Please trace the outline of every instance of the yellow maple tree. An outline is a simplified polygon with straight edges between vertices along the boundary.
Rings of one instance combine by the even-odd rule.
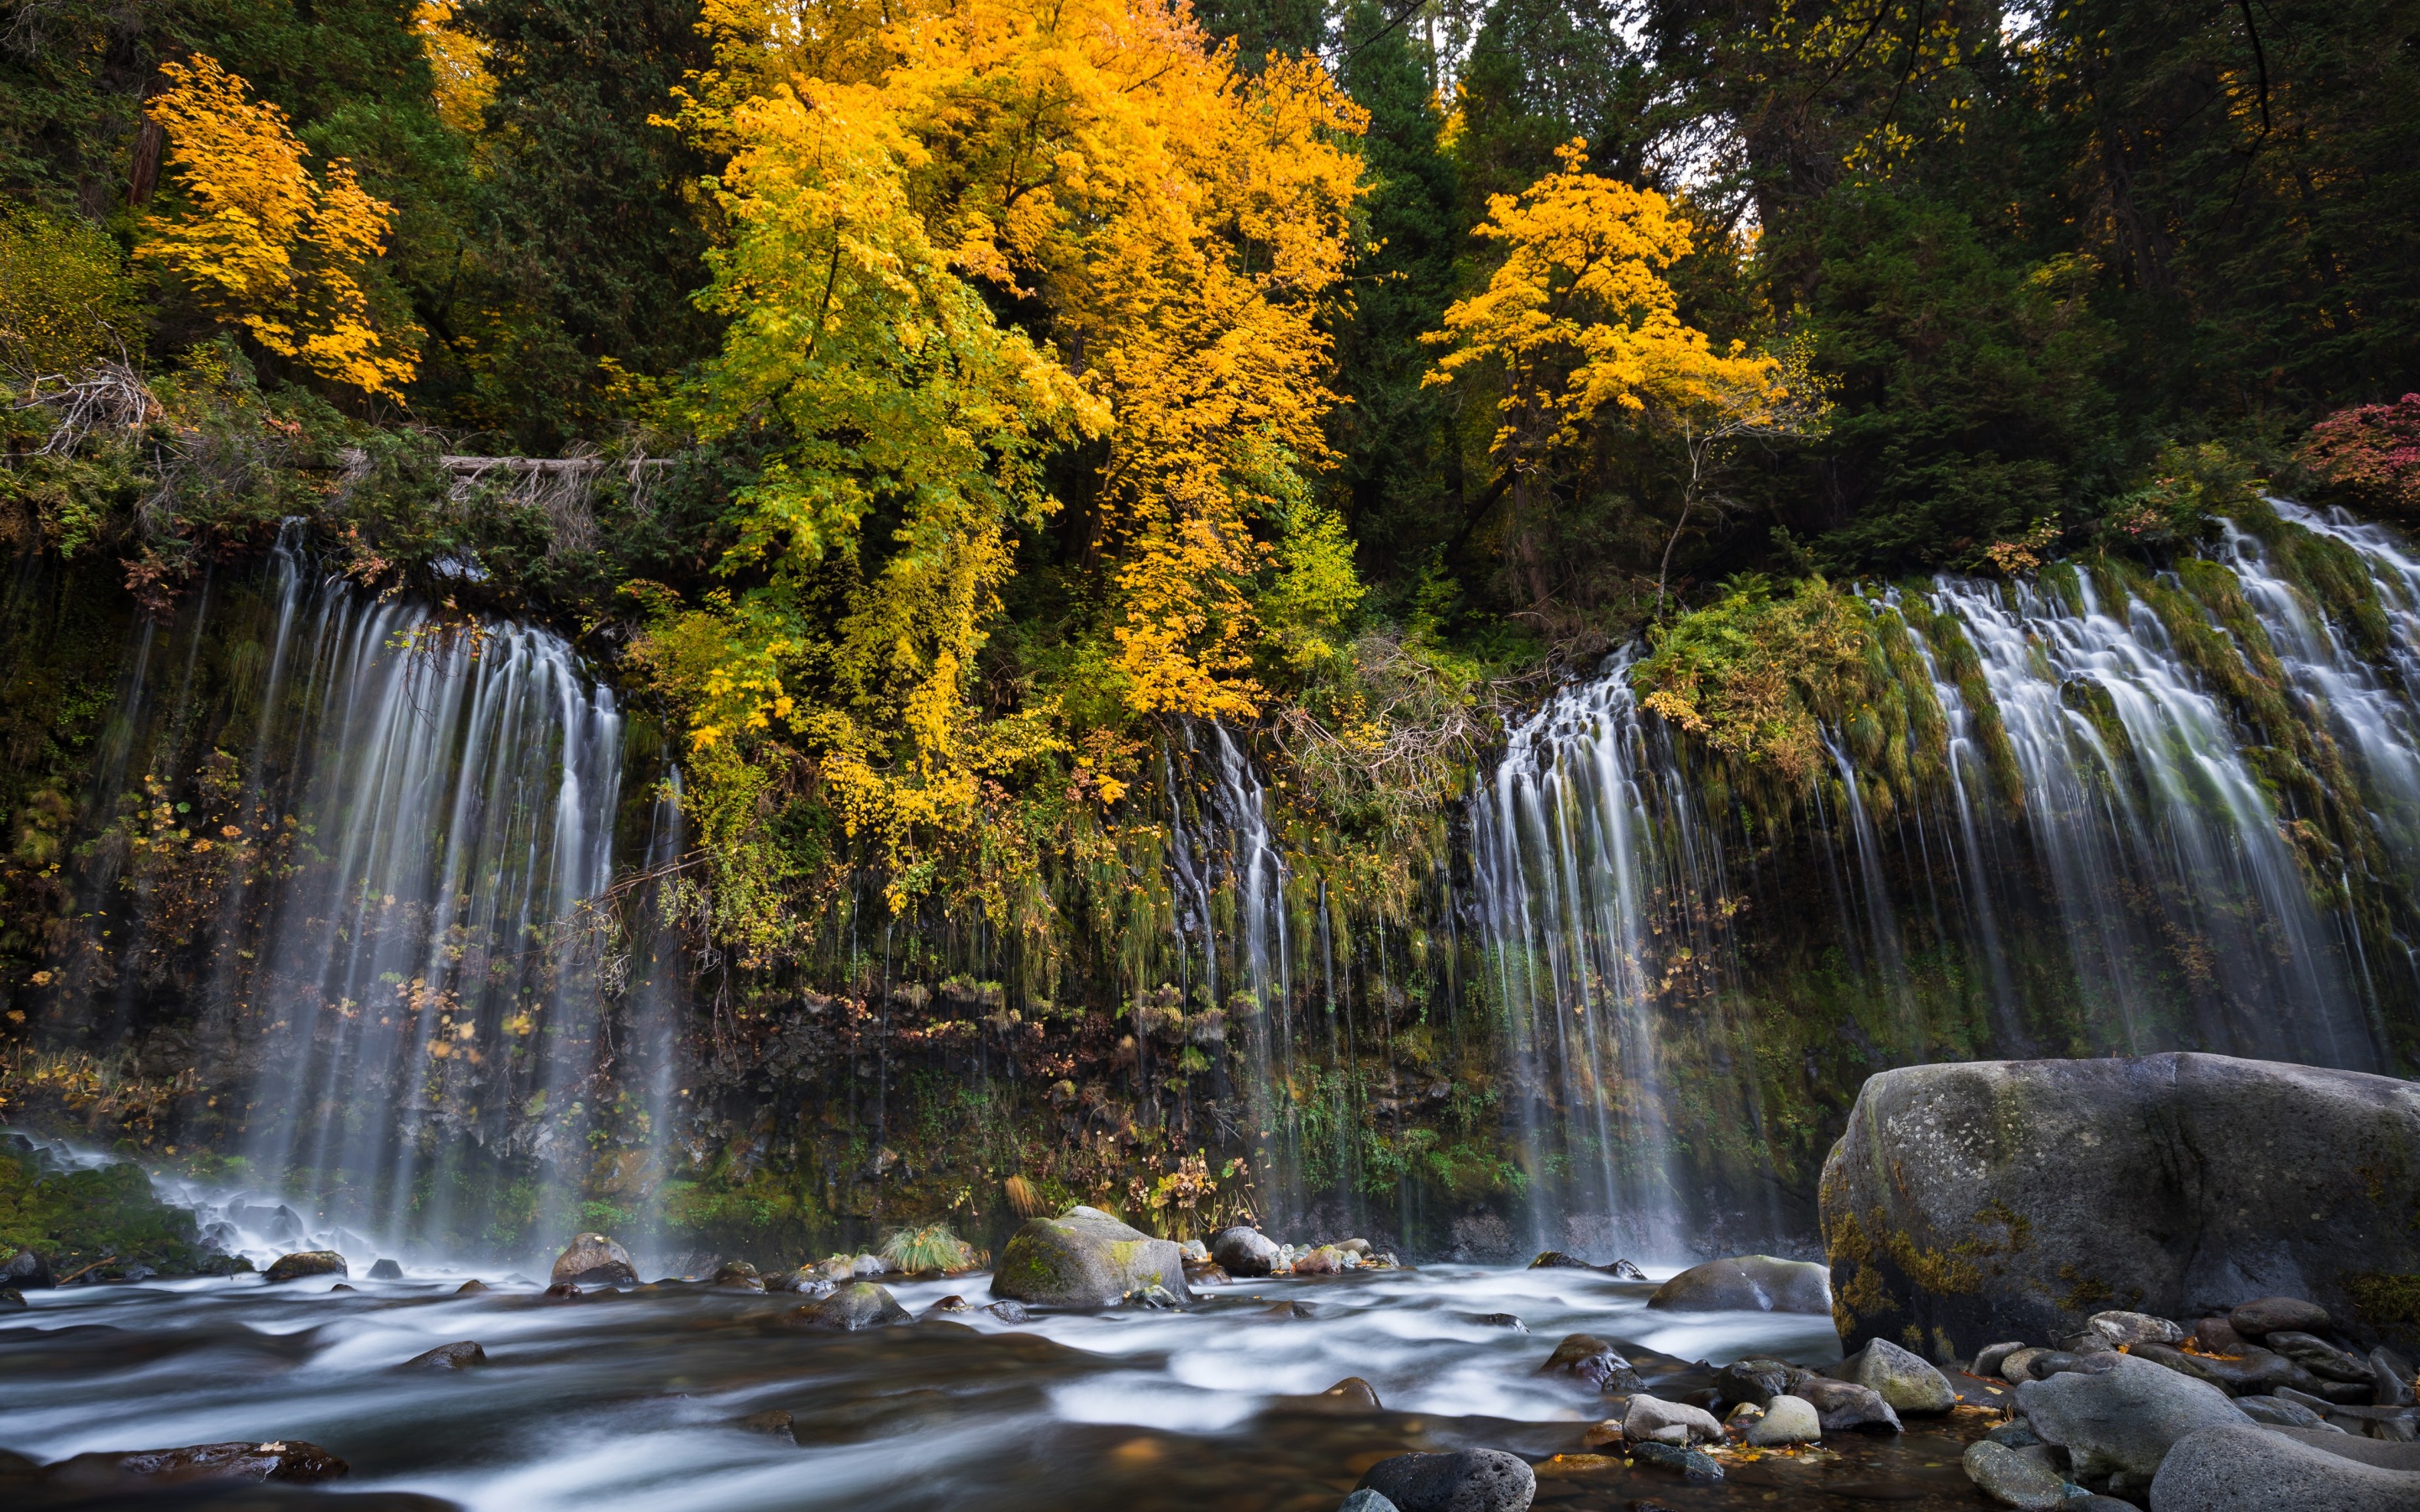
[[[1358,595],[1334,517],[1306,504],[1305,476],[1327,461],[1325,305],[1343,278],[1359,164],[1343,145],[1362,117],[1314,63],[1280,60],[1247,74],[1177,7],[1121,0],[968,0],[953,6],[711,2],[718,66],[684,93],[680,123],[731,156],[716,188],[734,233],[707,298],[733,324],[695,416],[710,436],[778,419],[785,442],[749,494],[734,571],[770,572],[771,581],[720,611],[728,656],[691,681],[692,742],[798,741],[853,835],[876,839],[899,879],[894,903],[929,885],[932,856],[954,845],[1004,851],[985,826],[1009,766],[1071,751],[1080,770],[1132,748],[1066,724],[1045,701],[985,707],[971,694],[975,663],[1013,564],[1014,533],[1063,512],[1044,465],[1090,446],[1075,533],[1103,592],[1101,684],[1129,717],[1243,717],[1259,706],[1260,598],[1298,621]],[[1112,799],[1125,784],[1104,770],[1089,789]]]
[[[316,178],[305,164],[307,153],[276,104],[253,99],[247,82],[205,54],[161,65],[172,87],[152,101],[147,112],[168,135],[168,162],[183,201],[174,213],[151,216],[136,254],[181,281],[203,309],[245,330],[262,347],[328,378],[375,393],[394,394],[415,372],[418,330],[407,324],[380,331],[362,280],[393,223],[393,208],[364,191],[348,161],[330,160]]]
[[[1732,343],[1723,349],[1682,318],[1668,271],[1694,245],[1687,223],[1663,195],[1587,172],[1585,142],[1575,140],[1558,149],[1561,166],[1517,195],[1496,195],[1476,235],[1502,244],[1503,257],[1483,289],[1449,306],[1430,342],[1445,348],[1424,381],[1440,385],[1489,374],[1496,383],[1497,422],[1489,444],[1497,473],[1489,496],[1505,495],[1517,521],[1557,456],[1585,445],[1602,416],[1666,420],[1683,436],[1691,458],[1690,494],[1681,504],[1683,523],[1694,505],[1708,447],[1740,436],[1803,430],[1823,409],[1804,363]]]

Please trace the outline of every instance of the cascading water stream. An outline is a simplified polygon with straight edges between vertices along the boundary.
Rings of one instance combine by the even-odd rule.
[[[281,604],[263,721],[278,717],[283,682],[298,686],[303,715],[287,740],[309,861],[291,870],[255,944],[254,1015],[263,1045],[247,1151],[259,1170],[287,1173],[287,1194],[388,1232],[472,1243],[502,1222],[550,1235],[571,1225],[582,1092],[594,1073],[598,1002],[574,949],[582,905],[611,880],[622,727],[610,688],[589,683],[562,639],[525,625],[447,627],[416,604],[370,598],[317,574],[289,539],[274,555]],[[493,1161],[515,1156],[558,1173],[530,1192],[493,1190]]]
[[[1513,732],[1491,785],[1473,807],[1473,858],[1505,1041],[1515,1074],[1510,1097],[1528,1158],[1532,1237],[1541,1248],[1570,1243],[1556,1221],[1579,1216],[1609,1223],[1614,1236],[1636,1254],[1662,1256],[1679,1248],[1679,1215],[1662,1053],[1652,1013],[1661,947],[1651,940],[1659,887],[1711,881],[1667,855],[1661,831],[1687,827],[1689,798],[1675,768],[1649,768],[1651,742],[1630,690],[1626,654],[1595,681],[1563,691]]]
[[[2084,1027],[2094,1048],[2133,1054],[2181,1046],[2353,1068],[2376,1064],[2377,1049],[2334,949],[2336,932],[2315,907],[2296,859],[2280,833],[2280,817],[2226,715],[2183,666],[2151,608],[2137,597],[2104,604],[2091,580],[2079,578],[2074,608],[2027,583],[1996,586],[1944,578],[1933,585],[1932,608],[1955,619],[1978,656],[2022,788],[2015,827],[2059,927]],[[1971,787],[1983,774],[1962,764],[1968,810],[1998,810]]]

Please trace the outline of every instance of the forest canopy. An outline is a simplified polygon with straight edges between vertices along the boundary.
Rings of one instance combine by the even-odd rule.
[[[2019,574],[2064,553],[2171,553],[2257,479],[2411,517],[2420,322],[2420,5],[2025,4],[1257,0],[49,0],[12,7],[0,39],[0,358],[9,393],[0,496],[18,548],[115,557],[142,604],[173,604],[205,563],[263,548],[283,516],[316,515],[326,551],[363,581],[562,624],[654,701],[687,779],[719,934],[749,961],[779,958],[832,890],[872,875],[894,910],[938,903],[1013,933],[1047,927],[1047,869],[1106,856],[1174,733],[1210,720],[1265,733],[1333,825],[1384,832],[1456,790],[1495,705],[1639,636],[1684,729],[1731,617],[1831,613],[1830,583],[1945,571]],[[598,459],[593,485],[560,495],[458,486],[436,459],[461,454]]]

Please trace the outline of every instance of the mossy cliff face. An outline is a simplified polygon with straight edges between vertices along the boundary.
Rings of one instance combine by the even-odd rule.
[[[1880,1336],[1915,1350],[1967,1355],[1999,1339],[2053,1340],[2079,1330],[2089,1314],[2114,1307],[2189,1319],[2268,1294],[2305,1295],[2375,1337],[2408,1342],[2416,1335],[2394,1279],[2420,1268],[2420,1089],[2393,1078],[2188,1053],[2134,1058],[1991,1062],[1900,1069],[1869,1080],[1823,1173],[1822,1221],[1833,1272],[1836,1320],[1848,1346]]]
[[[40,1149],[17,1138],[0,1138],[0,1259],[25,1249],[42,1256],[54,1278],[118,1276],[140,1266],[166,1275],[224,1273],[228,1263],[201,1243],[193,1213],[160,1201],[144,1171],[132,1161],[68,1170],[52,1162]]]
[[[585,919],[559,967],[605,1006],[590,1040],[502,1044],[608,1068],[577,1087],[416,1135],[470,1154],[398,1191],[387,1169],[334,1172],[332,1191],[464,1248],[546,1248],[554,1221],[654,1236],[662,1247],[803,1253],[868,1245],[888,1227],[942,1219],[999,1253],[1023,1213],[1090,1203],[1156,1235],[1196,1235],[1248,1215],[1303,1238],[1361,1233],[1408,1253],[1516,1259],[1532,1247],[1618,1248],[1599,1168],[1654,1188],[1694,1250],[1811,1252],[1821,1166],[1867,1077],[1915,1062],[2149,1050],[2261,1032],[2257,986],[2226,969],[2226,930],[2278,943],[2272,905],[2384,932],[2410,912],[2409,856],[2363,816],[2384,811],[2369,773],[2304,712],[2233,567],[2189,560],[2172,579],[2109,559],[2004,590],[2080,623],[2084,609],[2155,625],[2180,685],[2203,690],[2277,814],[2293,886],[2246,905],[2153,876],[2112,890],[2084,934],[2041,826],[2058,796],[2029,786],[2002,706],[2011,654],[1968,602],[1919,584],[1888,595],[1814,581],[1726,599],[1640,670],[1635,690],[1674,705],[1639,715],[1636,772],[1648,792],[1688,799],[1646,807],[1668,867],[1634,880],[1642,931],[1617,980],[1594,944],[1544,1021],[1578,1026],[1627,991],[1649,1057],[1543,1082],[1509,1050],[1530,1010],[1505,983],[1549,980],[1566,939],[1507,936],[1493,923],[1464,797],[1346,809],[1277,742],[1242,743],[1253,801],[1206,730],[1171,731],[1155,776],[1036,851],[1039,911],[1003,916],[931,892],[898,901],[803,797],[765,796],[766,834],[824,887],[790,948],[758,958],[719,933],[722,905],[684,861],[705,822],[664,840],[669,743],[644,702],[628,709],[616,856],[631,877]],[[327,861],[308,813],[266,810],[287,754],[256,739],[269,605],[240,562],[216,570],[206,620],[194,602],[148,630],[101,585],[27,568],[7,624],[25,687],[0,709],[26,758],[8,773],[16,845],[0,903],[0,1112],[175,1165],[246,1149],[281,998],[254,994],[240,920],[272,908],[282,881]],[[2024,1246],[2010,1220],[1918,1243],[1844,1209],[1842,1301],[1861,1321],[1911,1276],[1947,1293]],[[2246,517],[2297,601],[2356,645],[2393,630],[2362,558],[2277,518]],[[2077,790],[2140,806],[2158,774],[2107,689],[2040,666],[2054,716],[2110,753]],[[2411,983],[2372,971],[2354,992],[2372,1064],[2406,1065],[2414,1037]],[[636,1071],[653,1024],[670,1026],[665,1075]],[[399,1082],[425,1093],[468,1074],[459,1057]],[[401,981],[379,1011],[442,1015]],[[2117,1284],[2079,1271],[2060,1296]]]

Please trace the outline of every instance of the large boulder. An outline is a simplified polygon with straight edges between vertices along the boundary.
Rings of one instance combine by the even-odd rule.
[[[915,1319],[886,1288],[871,1282],[856,1282],[839,1288],[828,1297],[795,1309],[786,1318],[795,1324],[822,1330],[846,1332],[909,1323]]]
[[[1602,1395],[1625,1395],[1644,1390],[1644,1382],[1627,1359],[1608,1341],[1584,1334],[1566,1335],[1539,1373],[1570,1377]]]
[[[1903,1068],[1869,1077],[1824,1167],[1820,1198],[1838,1327],[1848,1344],[1885,1335],[1937,1356],[1959,1355],[1997,1338],[2062,1339],[2084,1331],[2087,1318],[2114,1307],[2166,1319],[2196,1319],[2262,1296],[2306,1298],[2366,1335],[2411,1336],[2414,1324],[2404,1301],[2420,1287],[2420,1231],[2408,1218],[2420,1205],[2420,1086],[2382,1076],[2189,1052],[2130,1058],[1953,1063]]]
[[[1057,1219],[1034,1218],[1018,1228],[1004,1247],[990,1288],[996,1297],[1032,1304],[1083,1307],[1114,1305],[1156,1285],[1177,1301],[1190,1301],[1180,1247],[1174,1242],[1152,1238],[1096,1209],[1077,1205]]]
[[[582,1286],[636,1285],[638,1279],[630,1256],[620,1244],[601,1233],[578,1234],[555,1260],[550,1275],[551,1283]]]
[[[1707,1262],[1677,1274],[1659,1287],[1647,1302],[1650,1308],[1676,1311],[1748,1311],[1820,1314],[1832,1310],[1828,1275],[1822,1265],[1759,1255],[1729,1257]]]
[[[2147,1488],[2171,1445],[2196,1430],[2212,1427],[2251,1424],[2252,1420],[2213,1386],[2128,1354],[2096,1355],[2094,1368],[2071,1370],[2017,1386],[2017,1406],[2033,1430],[2047,1443],[2069,1449],[2079,1482],[2113,1482],[2113,1489],[2139,1493]]]
[[[1281,1260],[1280,1246],[1257,1229],[1239,1226],[1219,1230],[1212,1236],[1208,1245],[1209,1258],[1233,1277],[1260,1277],[1269,1275]]]
[[[2323,1431],[2246,1426],[2216,1426],[2191,1433],[2172,1446],[2149,1489],[2151,1512],[2271,1512],[2281,1507],[2302,1512],[2406,1512],[2420,1504],[2420,1445],[2389,1443]]]

